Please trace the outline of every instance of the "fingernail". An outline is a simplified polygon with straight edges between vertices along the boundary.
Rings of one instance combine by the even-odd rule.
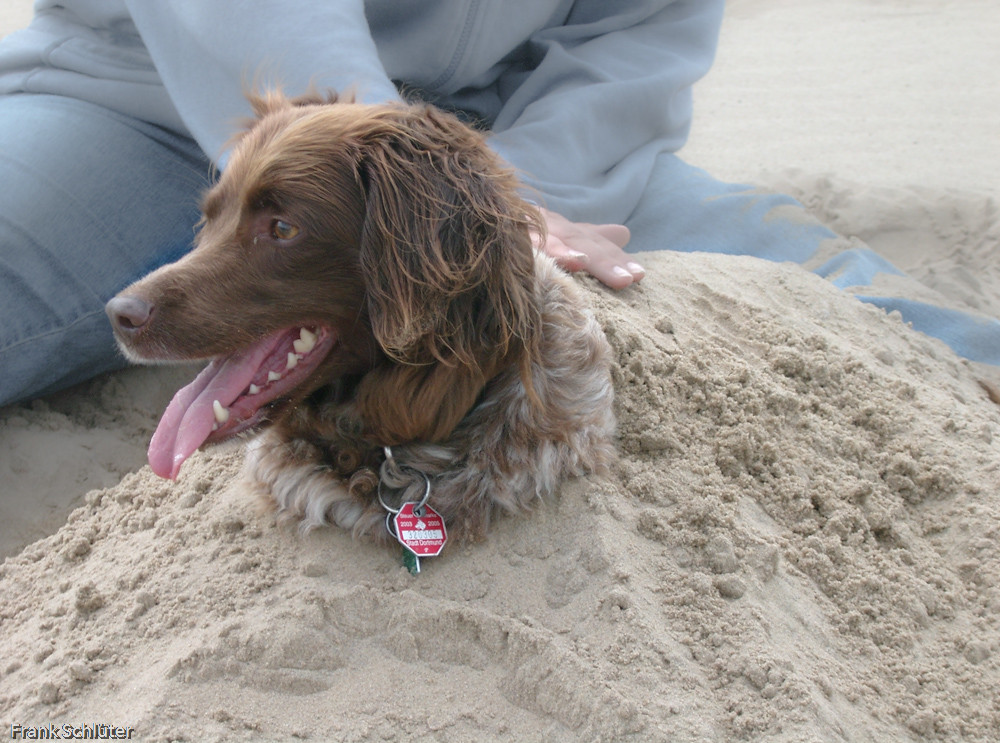
[[[611,270],[615,275],[621,278],[625,278],[632,279],[633,275],[631,272],[620,266],[616,266]]]
[[[569,250],[566,256],[574,260],[580,261],[585,263],[589,262],[589,257],[587,254],[573,250]]]
[[[626,269],[634,275],[637,274],[645,274],[645,269],[639,264],[634,262],[630,262],[626,264]]]

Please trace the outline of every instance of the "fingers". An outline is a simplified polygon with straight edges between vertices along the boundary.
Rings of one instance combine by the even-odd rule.
[[[591,254],[591,259],[587,268],[590,273],[607,285],[613,288],[623,288],[642,279],[645,275],[645,269],[622,250],[630,239],[630,232],[626,226],[618,224],[602,224],[600,225],[585,225],[604,241],[595,240],[595,249]]]
[[[621,289],[639,281],[645,276],[645,269],[622,250],[631,237],[627,226],[616,224],[603,224],[575,223],[554,212],[541,210],[546,222],[548,236],[542,249],[566,270],[573,271],[585,270],[610,288]],[[538,237],[534,236],[537,245]]]
[[[645,271],[641,265],[630,260],[617,258],[606,259],[602,258],[591,262],[586,270],[607,286],[617,289],[624,288],[640,281],[645,275]]]
[[[574,249],[570,247],[560,239],[550,236],[544,248],[544,252],[554,258],[559,266],[568,271],[573,272],[584,270],[588,270],[590,265],[590,258],[587,254]]]

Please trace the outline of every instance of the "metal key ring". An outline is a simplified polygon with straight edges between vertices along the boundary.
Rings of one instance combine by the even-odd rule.
[[[400,470],[403,470],[417,474],[423,477],[425,484],[425,490],[422,499],[414,506],[414,511],[417,511],[425,505],[429,499],[431,487],[429,478],[426,473],[411,467],[397,464]],[[382,491],[383,483],[381,476],[377,488],[377,495],[380,505],[391,514],[398,514],[402,507],[394,509],[389,506],[384,500]],[[387,461],[395,461],[390,448],[387,445],[384,449]]]
[[[414,512],[426,505],[429,499],[430,493],[430,481],[428,476],[424,473],[412,468],[400,466],[400,468],[421,475],[425,482],[425,490],[422,498],[414,507]],[[391,514],[397,514],[402,508],[392,508],[384,501],[382,490],[382,482],[380,478],[377,489],[377,497],[381,506]],[[412,501],[406,501],[404,504]]]

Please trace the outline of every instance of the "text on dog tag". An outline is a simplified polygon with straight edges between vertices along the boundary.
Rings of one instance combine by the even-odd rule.
[[[427,505],[419,506],[415,503],[410,502],[402,505],[399,511],[393,517],[396,538],[404,547],[420,558],[440,555],[447,538],[444,522],[440,515]]]

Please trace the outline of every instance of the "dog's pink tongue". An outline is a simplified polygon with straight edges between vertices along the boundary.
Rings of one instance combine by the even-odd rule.
[[[271,335],[259,344],[230,356],[215,359],[188,385],[177,392],[165,411],[151,440],[148,451],[148,460],[153,472],[164,478],[175,479],[183,462],[201,446],[211,433],[215,422],[213,404],[216,399],[226,408],[247,389],[259,367],[272,350],[277,338]]]

